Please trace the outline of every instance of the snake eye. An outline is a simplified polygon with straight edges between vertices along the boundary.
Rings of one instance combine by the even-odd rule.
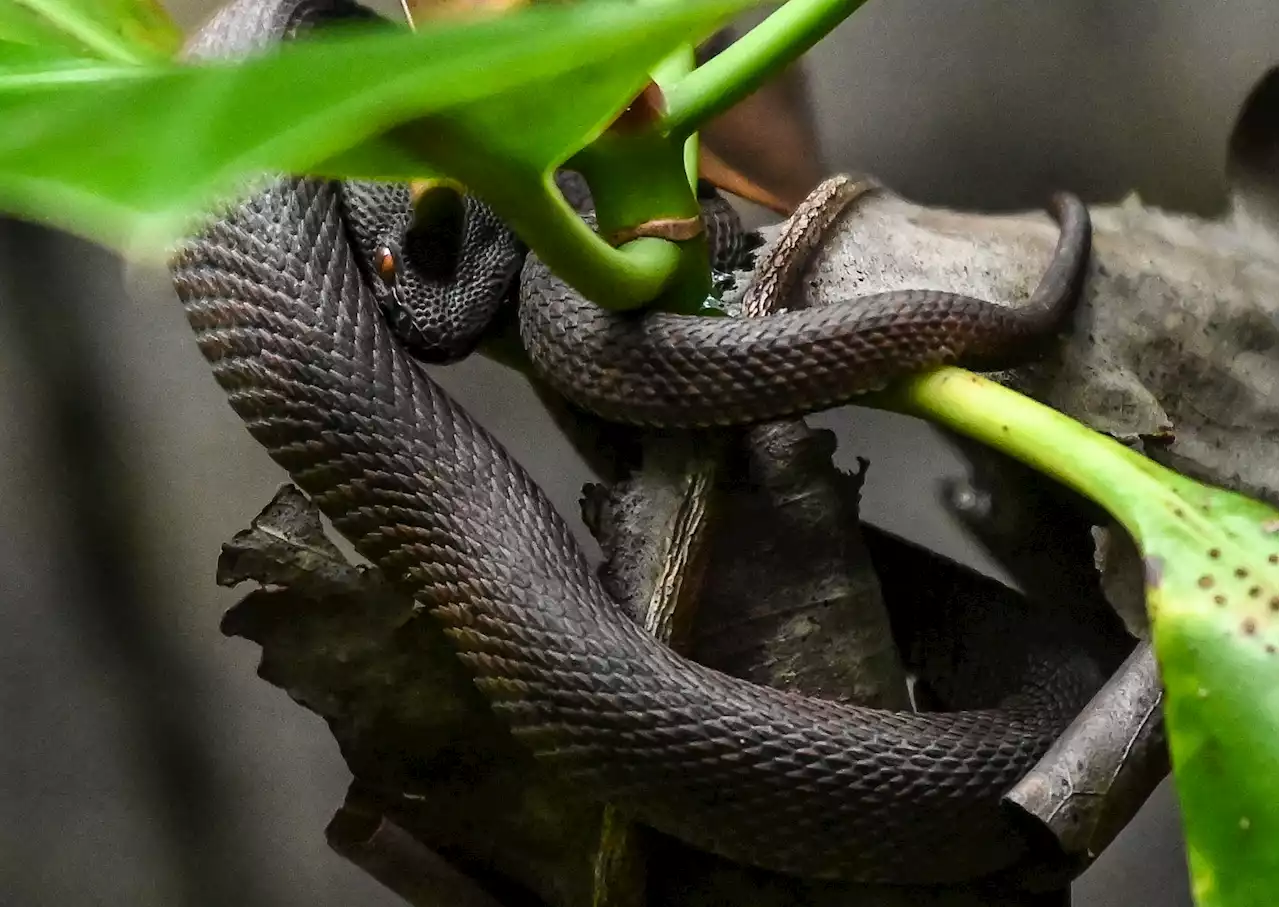
[[[377,247],[374,254],[376,272],[384,283],[390,285],[395,283],[398,273],[398,262],[394,251],[388,246],[384,244]]]

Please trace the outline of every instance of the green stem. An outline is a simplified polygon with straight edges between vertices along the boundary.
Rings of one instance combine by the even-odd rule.
[[[665,93],[689,75],[695,68],[696,57],[693,45],[682,45],[653,70],[652,77],[654,81]],[[692,133],[686,140],[684,146],[684,160],[686,173],[691,187],[695,186],[698,175],[698,136]]]
[[[945,367],[898,382],[886,390],[860,398],[859,403],[924,418],[982,442],[1017,459],[1105,507],[1136,537],[1142,536],[1142,514],[1171,491],[1164,468],[1094,430],[1038,402],[973,373],[955,367]]]
[[[665,58],[653,69],[651,76],[656,84],[665,92],[680,81],[688,76],[694,69],[695,56],[693,46],[687,45],[682,45]]]
[[[696,219],[700,209],[686,170],[686,145],[647,128],[629,132],[607,132],[572,158],[569,165],[584,176],[592,192],[599,232],[606,237],[659,219]],[[705,233],[688,240],[661,242],[679,258],[670,272],[661,291],[644,301],[665,309],[690,314],[700,310],[711,289]]]
[[[761,23],[715,57],[696,69],[672,88],[667,97],[668,108],[664,123],[665,132],[674,137],[684,138],[696,131],[700,126],[748,96],[770,77],[799,57],[862,5],[867,0],[789,0]]]
[[[696,131],[685,140],[683,151],[686,176],[691,187],[696,187],[699,175],[698,156],[699,148],[698,144],[699,138]]]
[[[617,248],[611,247],[574,212],[548,177],[539,193],[533,195],[524,188],[509,200],[497,197],[491,199],[494,208],[519,236],[536,238],[536,253],[550,269],[593,302],[606,309],[623,310],[644,306],[660,295],[680,266],[681,254],[678,246],[663,239],[641,238]]]

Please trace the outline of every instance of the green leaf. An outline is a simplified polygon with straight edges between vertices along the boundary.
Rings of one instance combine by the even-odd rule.
[[[1280,903],[1280,838],[1278,834],[1280,710],[1280,678],[1277,667],[1277,608],[1280,604],[1276,511],[1266,505],[1175,477],[1165,477],[1175,494],[1140,516],[1148,563],[1148,601],[1157,655],[1166,687],[1165,716],[1186,835],[1194,896],[1201,907],[1240,907]]]
[[[74,54],[93,56],[119,63],[133,64],[170,57],[178,49],[182,34],[162,6],[154,0],[0,0],[0,41],[59,48]]]
[[[344,34],[298,41],[252,60],[183,66],[168,64],[0,71],[0,209],[50,223],[135,254],[158,251],[191,227],[191,218],[259,174],[285,171],[404,180],[442,170],[495,202],[500,214],[539,189],[541,176],[597,135],[645,82],[648,70],[680,44],[707,34],[755,0],[691,0],[656,5],[610,2],[535,8],[482,22],[442,25],[413,33],[400,28],[344,29]],[[405,123],[415,128],[394,134],[389,131]]]
[[[28,10],[11,2],[0,2],[0,46],[16,45],[28,50],[40,48],[40,58],[86,54],[88,49],[51,23]]]
[[[1166,691],[1165,720],[1184,825],[1194,894],[1200,907],[1269,907],[1280,901],[1276,880],[1280,877],[1280,661],[1277,656],[1277,613],[1280,603],[1280,515],[1272,506],[1180,476],[1077,422],[1015,392],[960,369],[944,368],[909,380],[864,402],[921,416],[978,439],[1059,480],[1107,509],[1129,531],[1146,564],[1146,593],[1155,649]]]

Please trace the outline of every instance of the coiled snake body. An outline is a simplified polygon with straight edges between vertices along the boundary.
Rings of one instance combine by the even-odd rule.
[[[175,286],[217,381],[251,432],[365,556],[414,594],[444,626],[490,703],[538,758],[594,795],[686,842],[746,863],[809,877],[913,883],[949,882],[994,872],[1019,859],[1029,845],[998,802],[1102,683],[1104,674],[1087,654],[1036,642],[997,654],[1017,676],[1017,687],[991,708],[948,713],[885,712],[796,696],[729,677],[679,657],[632,623],[608,597],[568,527],[524,469],[405,353],[379,307],[385,293],[368,265],[380,210],[366,203],[355,216],[341,183],[281,177],[177,248],[171,265]],[[748,327],[712,318],[672,337],[674,321],[605,316],[567,290],[531,257],[522,276],[522,331],[535,359],[561,359],[583,337],[624,365],[622,383],[607,388],[587,369],[571,394],[607,415],[658,425],[774,418],[839,402],[893,366],[895,336],[918,351],[907,367],[955,359],[957,331],[966,344],[997,333],[983,303],[933,295],[881,299],[859,333],[854,307],[786,314]],[[293,34],[295,28],[354,12],[345,0],[240,0],[218,13],[188,48],[194,58],[246,54]],[[500,285],[514,273],[498,229],[488,243],[462,250],[477,257],[470,285]],[[660,389],[640,392],[646,406],[637,414],[622,405],[647,363],[655,363]],[[1080,211],[1063,207],[1063,230],[1079,239]],[[709,369],[677,354],[692,350],[729,369]],[[1075,279],[1080,255],[1059,266],[1061,279]],[[933,312],[911,328],[911,312]]]

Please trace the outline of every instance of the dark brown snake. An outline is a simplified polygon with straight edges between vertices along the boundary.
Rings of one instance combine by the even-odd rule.
[[[989,708],[944,713],[882,712],[762,688],[683,659],[653,640],[609,599],[568,527],[524,469],[408,356],[380,308],[388,293],[370,267],[371,249],[401,228],[391,213],[337,182],[281,177],[178,247],[171,264],[175,286],[217,381],[251,432],[365,556],[415,596],[443,625],[492,706],[540,760],[593,796],[613,802],[638,820],[696,846],[757,866],[809,877],[925,884],[973,878],[1006,868],[1028,851],[1028,840],[998,802],[1102,684],[1107,670],[1093,658],[1031,627],[988,653],[1012,682]],[[952,360],[993,362],[1061,317],[1088,255],[1088,218],[1079,202],[1062,197],[1056,209],[1063,236],[1045,282],[1023,310],[932,292],[885,294],[851,303],[748,320],[608,314],[581,299],[530,256],[521,276],[521,333],[539,370],[572,400],[611,418],[662,426],[766,420],[834,405],[897,374]],[[352,13],[346,0],[240,0],[217,14],[188,47],[191,58],[225,57],[262,50],[304,26]],[[507,242],[481,212],[475,216],[492,241],[464,244],[458,272],[511,276]],[[403,191],[389,205],[403,213]]]

